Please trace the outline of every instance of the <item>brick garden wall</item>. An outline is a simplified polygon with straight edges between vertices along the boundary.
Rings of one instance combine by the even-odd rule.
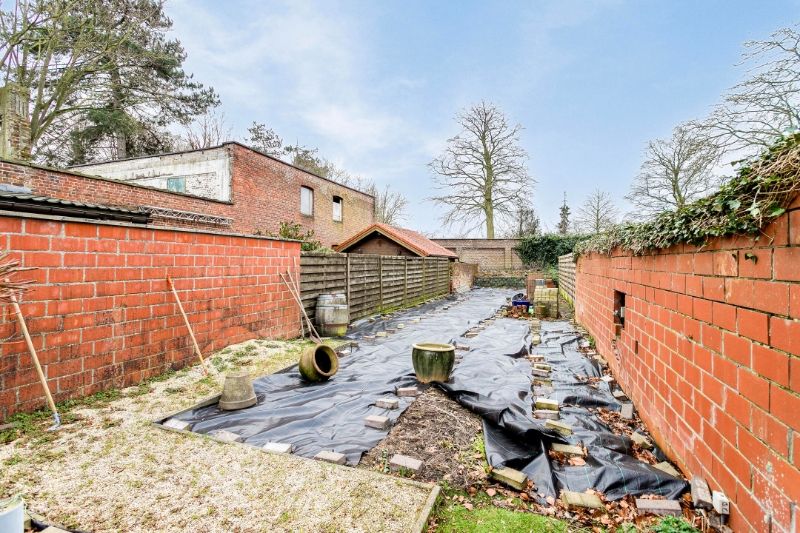
[[[100,390],[134,384],[146,378],[195,361],[191,343],[165,279],[170,274],[181,297],[203,354],[258,336],[284,338],[295,336],[299,331],[299,315],[291,296],[281,281],[278,273],[299,265],[299,243],[262,238],[117,224],[86,223],[34,216],[24,218],[0,212],[0,249],[7,249],[27,267],[37,268],[20,276],[35,281],[23,299],[21,307],[56,401],[87,395]],[[16,411],[26,411],[43,405],[43,394],[11,306],[3,305],[0,327],[0,421]]]
[[[433,241],[457,254],[460,262],[477,264],[481,273],[499,271],[519,271],[524,270],[524,265],[514,249],[521,241],[520,239],[458,239],[434,238]]]
[[[722,489],[733,503],[732,524],[735,531],[800,531],[800,522],[800,348],[800,198],[789,211],[766,229],[759,240],[744,237],[716,239],[703,248],[678,246],[649,255],[634,257],[618,250],[610,256],[592,254],[579,258],[576,276],[576,316],[597,340],[598,349],[608,360],[619,383],[635,403],[660,445],[688,476],[702,475],[714,489]],[[615,339],[613,312],[615,290],[625,293],[626,319],[621,335]]]

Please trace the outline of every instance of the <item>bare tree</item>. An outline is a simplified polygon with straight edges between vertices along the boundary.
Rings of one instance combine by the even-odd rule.
[[[182,143],[186,148],[193,149],[199,149],[208,148],[220,145],[224,142],[231,140],[231,129],[225,120],[224,114],[212,111],[206,113],[196,120],[185,127],[184,135],[182,137]]]
[[[665,211],[678,209],[691,202],[712,192],[719,184],[719,180],[712,171],[720,159],[720,149],[702,133],[684,125],[679,125],[673,131],[671,138],[654,140],[648,143],[645,160],[642,164],[639,175],[635,179],[627,198],[640,209],[640,215],[651,216]]]
[[[619,214],[610,194],[598,189],[589,195],[583,204],[578,210],[577,216],[575,222],[576,228],[579,233],[587,233],[596,234],[605,231],[618,222]]]
[[[408,205],[408,200],[401,192],[392,190],[388,183],[381,190],[374,184],[364,192],[371,194],[375,197],[375,221],[391,225],[396,225],[406,220],[406,212]]]
[[[714,108],[708,119],[694,123],[717,144],[730,151],[742,151],[742,156],[751,155],[769,146],[786,133],[800,128],[800,34],[796,26],[777,30],[767,40],[746,42],[741,65],[747,69],[748,77],[730,89],[721,103]]]
[[[463,131],[448,140],[448,145],[443,154],[428,165],[437,175],[434,179],[442,194],[431,199],[448,208],[442,218],[445,225],[459,224],[471,231],[485,224],[487,238],[495,238],[496,217],[509,217],[514,213],[515,203],[521,192],[532,186],[533,180],[528,174],[526,166],[527,153],[519,144],[520,125],[510,125],[504,113],[494,105],[483,102],[463,111],[456,118]]]

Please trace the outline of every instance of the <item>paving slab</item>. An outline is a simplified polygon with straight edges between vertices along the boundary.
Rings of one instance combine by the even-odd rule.
[[[559,411],[539,409],[534,410],[534,416],[539,419],[560,420],[560,415]]]
[[[171,418],[162,424],[165,427],[181,431],[190,431],[192,426],[190,422],[185,421],[175,418]]]
[[[698,476],[694,476],[691,480],[691,494],[694,507],[709,510],[713,508],[712,496],[707,482],[702,478]]]
[[[552,429],[565,436],[569,436],[573,433],[571,425],[558,421],[548,419],[545,423],[545,427]]]
[[[385,409],[389,409],[393,410],[399,408],[399,400],[396,398],[383,398],[377,400],[375,404],[376,407]]]
[[[663,461],[652,466],[672,476],[677,478],[681,477],[680,472],[676,469],[667,461]]]
[[[652,449],[653,445],[651,441],[646,437],[638,432],[634,432],[631,436],[632,441],[636,444],[645,449]]]
[[[292,454],[294,447],[294,445],[290,443],[268,442],[261,448],[266,452],[270,453],[283,454]]]
[[[526,486],[527,478],[526,474],[517,470],[509,468],[503,468],[499,469],[493,469],[491,473],[491,477],[496,480],[518,490],[524,490]]]
[[[621,404],[620,416],[624,419],[628,420],[633,419],[634,407],[633,403],[629,402],[626,402]]]
[[[551,449],[556,452],[563,453],[569,455],[582,457],[586,455],[585,449],[581,446],[565,444],[557,443],[551,443]]]
[[[650,514],[661,516],[682,516],[682,509],[678,500],[637,499],[635,501],[639,515]]]
[[[391,457],[389,464],[392,471],[407,470],[416,473],[420,471],[423,467],[423,462],[420,460],[409,456],[398,454],[396,454]]]
[[[559,411],[559,401],[548,398],[542,397],[537,397],[535,400],[535,405],[536,409],[550,410]]]
[[[235,442],[240,443],[245,439],[241,436],[229,431],[225,430],[216,430],[209,433],[209,437],[210,436],[216,440],[224,442]]]
[[[341,465],[344,465],[346,462],[346,455],[336,452],[323,450],[318,453],[314,456],[314,459],[325,462]]]
[[[561,490],[561,501],[570,509],[580,508],[597,509],[605,509],[605,506],[600,498],[595,494],[582,493],[573,491]]]
[[[415,397],[419,395],[421,391],[417,387],[413,386],[414,387],[397,387],[396,392],[397,396],[402,397]]]
[[[384,430],[390,428],[391,422],[389,418],[384,416],[376,415],[371,415],[364,418],[364,423],[367,427],[376,428],[374,429]]]

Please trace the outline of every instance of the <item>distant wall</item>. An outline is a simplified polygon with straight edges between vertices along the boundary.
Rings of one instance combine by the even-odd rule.
[[[253,337],[294,337],[299,331],[299,313],[292,297],[279,278],[279,272],[295,269],[299,261],[299,243],[263,238],[164,228],[146,228],[118,223],[96,223],[33,215],[22,217],[0,211],[0,249],[10,250],[12,257],[20,258],[23,266],[36,269],[19,274],[19,278],[35,281],[22,299],[21,308],[56,401],[87,395],[106,388],[127,386],[195,360],[189,337],[166,281],[167,274],[172,277],[204,354]],[[28,411],[43,405],[43,394],[18,324],[9,306],[4,305],[0,326],[0,421],[17,411]]]
[[[522,261],[513,249],[522,241],[518,239],[440,239],[434,238],[433,241],[457,254],[462,263],[478,264],[480,272],[485,272],[515,270],[520,270],[524,268]]]

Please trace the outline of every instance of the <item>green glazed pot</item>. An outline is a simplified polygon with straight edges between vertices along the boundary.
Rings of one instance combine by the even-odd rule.
[[[326,380],[333,376],[338,370],[338,357],[335,351],[327,345],[319,344],[305,349],[301,356],[299,363],[299,371],[303,378],[311,382],[322,381]]]
[[[412,362],[418,381],[422,383],[439,382],[448,382],[455,362],[455,350],[454,346],[449,344],[427,343],[413,344],[412,355]]]

